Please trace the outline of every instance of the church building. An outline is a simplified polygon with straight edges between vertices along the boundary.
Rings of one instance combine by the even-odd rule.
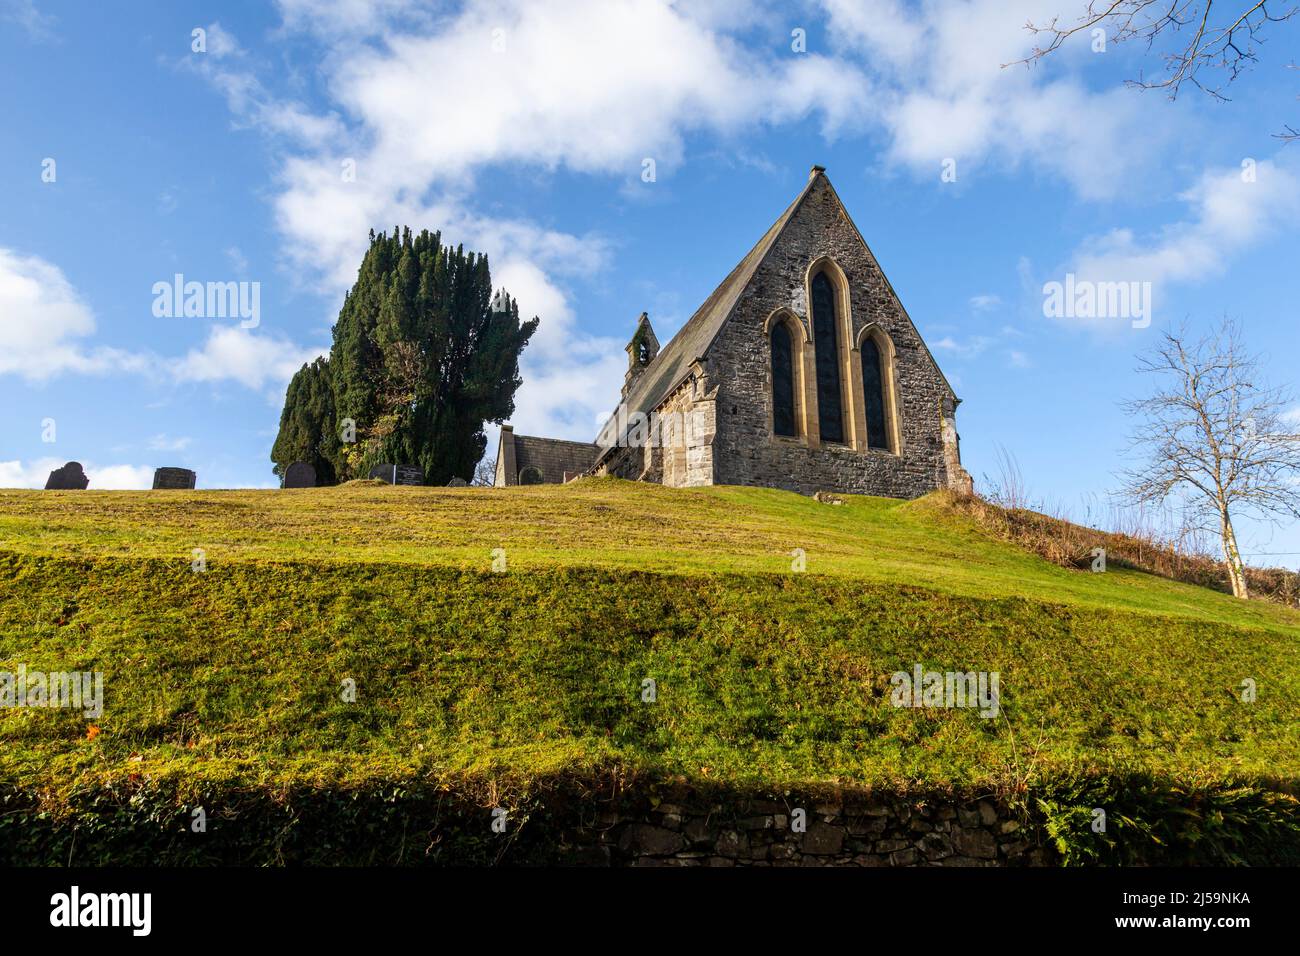
[[[627,348],[628,366],[620,402],[594,443],[583,443],[519,435],[503,425],[496,465],[496,486],[562,482],[584,475],[608,475],[681,487],[721,484],[766,486],[809,494],[824,491],[912,498],[942,487],[968,491],[972,481],[961,465],[955,417],[958,399],[821,167],[815,165],[801,193],[672,339],[661,348],[647,315],[642,313]]]

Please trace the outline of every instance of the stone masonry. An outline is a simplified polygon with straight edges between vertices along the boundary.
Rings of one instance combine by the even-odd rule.
[[[971,479],[961,465],[955,414],[959,401],[822,169],[815,166],[799,196],[666,346],[661,347],[644,312],[627,349],[629,363],[620,404],[590,449],[593,461],[583,472],[685,487],[719,484],[777,487],[806,494],[825,491],[911,498],[942,488],[970,491]],[[833,289],[842,441],[822,440],[816,345],[810,302],[814,279],[823,273]],[[778,434],[774,425],[773,328],[787,329],[791,340],[795,435]],[[519,473],[520,441],[505,425],[497,466],[497,484],[510,484]],[[879,355],[880,395],[868,402],[863,367],[864,343]],[[868,429],[868,407],[883,407],[885,441]],[[545,481],[563,480],[552,467]]]
[[[598,812],[590,825],[564,833],[567,850],[560,857],[573,864],[619,866],[846,866],[891,867],[920,866],[978,867],[1055,865],[1051,849],[1006,806],[993,798],[920,800],[862,797],[807,799],[772,796],[723,803],[693,794],[678,794],[653,806],[606,808]],[[803,831],[796,829],[797,811],[802,810]]]

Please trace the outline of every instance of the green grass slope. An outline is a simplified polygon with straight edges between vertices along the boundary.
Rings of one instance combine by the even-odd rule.
[[[1293,793],[1300,778],[1300,613],[1118,568],[1098,575],[1062,569],[996,540],[931,499],[909,502],[851,496],[840,507],[769,489],[678,489],[591,479],[571,485],[505,489],[421,489],[360,486],[294,491],[0,493],[0,670],[103,670],[106,712],[96,721],[66,710],[0,709],[0,781],[53,807],[91,791],[162,781],[182,792],[207,788],[364,787],[368,781],[411,781],[496,798],[541,782],[616,774],[723,786],[1032,791],[1053,781],[1142,777],[1173,787],[1246,786]],[[889,674],[919,665],[937,671],[998,671],[1002,695],[996,720],[967,709],[898,709],[891,704]],[[191,571],[193,548],[205,550],[207,571]],[[1246,678],[1259,687],[1254,703],[1239,696]],[[506,572],[492,571],[493,549],[504,549]],[[807,572],[792,571],[794,550],[803,550]],[[641,699],[647,678],[656,684],[655,702]],[[356,701],[344,700],[344,681],[355,681]]]

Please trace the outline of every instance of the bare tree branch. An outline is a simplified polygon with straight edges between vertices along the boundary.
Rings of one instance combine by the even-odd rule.
[[[1070,37],[1083,32],[1103,31],[1107,42],[1144,41],[1149,53],[1155,51],[1158,43],[1168,42],[1160,56],[1164,66],[1164,77],[1149,81],[1143,74],[1127,83],[1142,89],[1164,89],[1173,100],[1187,83],[1220,102],[1229,100],[1224,90],[1247,69],[1259,61],[1259,52],[1272,25],[1292,20],[1300,11],[1300,7],[1287,0],[1195,0],[1089,0],[1083,13],[1073,25],[1061,25],[1059,16],[1044,24],[1026,23],[1026,29],[1047,41],[1034,47],[1028,56],[1005,66],[1035,63],[1059,49]],[[1300,131],[1288,124],[1276,136],[1287,142],[1300,137]],[[1216,79],[1208,80],[1210,72],[1222,71]]]
[[[1139,361],[1138,372],[1159,376],[1160,384],[1150,397],[1124,402],[1123,408],[1135,421],[1130,448],[1146,460],[1138,467],[1124,473],[1123,497],[1136,504],[1163,504],[1172,497],[1180,499],[1192,526],[1218,535],[1235,596],[1247,597],[1244,569],[1233,522],[1241,513],[1251,513],[1267,519],[1300,518],[1300,425],[1288,417],[1292,399],[1284,391],[1259,385],[1259,360],[1243,351],[1239,327],[1227,318],[1210,335],[1193,342],[1184,327],[1165,332],[1161,344]]]
[[[470,484],[475,487],[492,487],[495,483],[495,462],[489,461],[486,456],[476,466],[473,478]]]

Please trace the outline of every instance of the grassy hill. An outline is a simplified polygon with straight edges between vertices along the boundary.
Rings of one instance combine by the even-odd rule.
[[[1139,782],[1151,794],[1261,793],[1268,814],[1300,784],[1300,613],[1112,566],[1105,575],[1065,570],[998,540],[932,497],[913,502],[848,496],[841,507],[763,488],[676,490],[608,480],[507,489],[419,489],[364,485],[291,491],[0,493],[0,670],[103,670],[106,712],[95,721],[65,710],[0,709],[0,780],[22,817],[87,814],[87,807],[126,806],[140,790],[176,806],[232,794],[280,794],[295,788],[354,796],[375,787],[424,788],[483,803],[522,800],[564,783],[673,781],[728,789],[871,788],[895,792],[993,792],[1078,805]],[[967,709],[900,709],[891,705],[889,675],[919,665],[931,671],[998,671],[1002,695],[996,720]],[[206,571],[191,571],[192,549],[204,549]],[[1259,687],[1254,703],[1239,697],[1246,678]],[[493,549],[504,549],[506,572],[493,572]],[[657,700],[642,701],[644,680],[654,680]],[[795,549],[803,550],[806,572],[791,570]],[[344,700],[344,681],[355,681],[356,701]]]

